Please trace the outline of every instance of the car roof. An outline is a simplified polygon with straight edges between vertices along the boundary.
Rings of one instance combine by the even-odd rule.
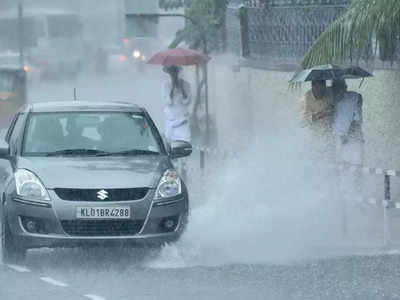
[[[108,102],[86,101],[82,101],[58,101],[42,102],[30,103],[24,106],[20,111],[27,112],[60,112],[97,111],[127,112],[144,112],[145,110],[137,105],[129,102],[120,102],[116,101]]]

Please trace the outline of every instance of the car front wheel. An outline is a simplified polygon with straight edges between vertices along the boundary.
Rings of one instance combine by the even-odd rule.
[[[3,263],[17,263],[21,262],[25,259],[26,253],[26,249],[17,244],[12,234],[10,229],[3,209],[3,213],[1,217],[0,225],[1,227],[1,258]]]

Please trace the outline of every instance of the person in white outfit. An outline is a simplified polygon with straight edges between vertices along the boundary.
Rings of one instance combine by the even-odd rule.
[[[190,84],[186,81],[179,77],[179,75],[181,68],[177,66],[166,66],[163,70],[170,75],[169,79],[163,83],[162,90],[162,96],[165,107],[164,111],[166,116],[166,129],[165,133],[167,141],[170,143],[177,140],[189,142],[191,141],[190,123],[189,116],[189,109],[192,99]]]
[[[355,172],[349,172],[349,170],[342,170],[338,172],[337,182],[338,188],[336,196],[342,204],[342,230],[345,235],[348,231],[347,227],[350,225],[347,223],[352,221],[355,211],[348,211],[357,204],[357,200],[362,199],[363,187],[363,180],[361,168],[364,162],[364,142],[362,126],[363,121],[362,110],[363,99],[361,94],[352,91],[348,91],[345,80],[334,80],[332,86],[335,99],[335,109],[333,127],[333,131],[336,142],[336,162],[340,164],[359,165]]]
[[[364,141],[362,127],[363,118],[362,115],[362,107],[363,99],[361,94],[351,91],[347,91],[347,86],[344,80],[337,80],[333,82],[333,88],[335,96],[335,110],[333,128],[336,141],[337,158],[338,162],[346,162],[346,163],[362,165],[363,163]]]

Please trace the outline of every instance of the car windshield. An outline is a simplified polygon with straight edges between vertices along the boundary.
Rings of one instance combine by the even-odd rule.
[[[160,153],[160,146],[150,125],[143,114],[137,113],[113,112],[64,112],[62,113],[32,113],[29,119],[27,126],[24,140],[23,151],[23,156],[40,156],[77,155],[81,156],[98,155],[125,155],[156,154]]]

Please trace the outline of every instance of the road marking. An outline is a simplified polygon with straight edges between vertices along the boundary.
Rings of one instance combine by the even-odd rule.
[[[41,277],[40,279],[43,281],[56,286],[63,287],[68,287],[68,284],[55,280],[49,277]]]
[[[58,281],[49,277],[40,277],[41,280],[45,282],[56,286],[63,287],[68,287],[69,285],[60,281]],[[26,272],[31,272],[29,269],[23,266],[14,265],[6,264],[7,267],[15,271],[23,273]],[[93,294],[87,294],[83,296],[92,300],[105,300],[107,299]]]
[[[15,271],[23,273],[25,272],[29,272],[31,271],[27,268],[23,266],[13,265],[7,264],[6,266],[11,269]]]
[[[104,298],[96,295],[88,294],[83,296],[93,300],[107,300]]]

